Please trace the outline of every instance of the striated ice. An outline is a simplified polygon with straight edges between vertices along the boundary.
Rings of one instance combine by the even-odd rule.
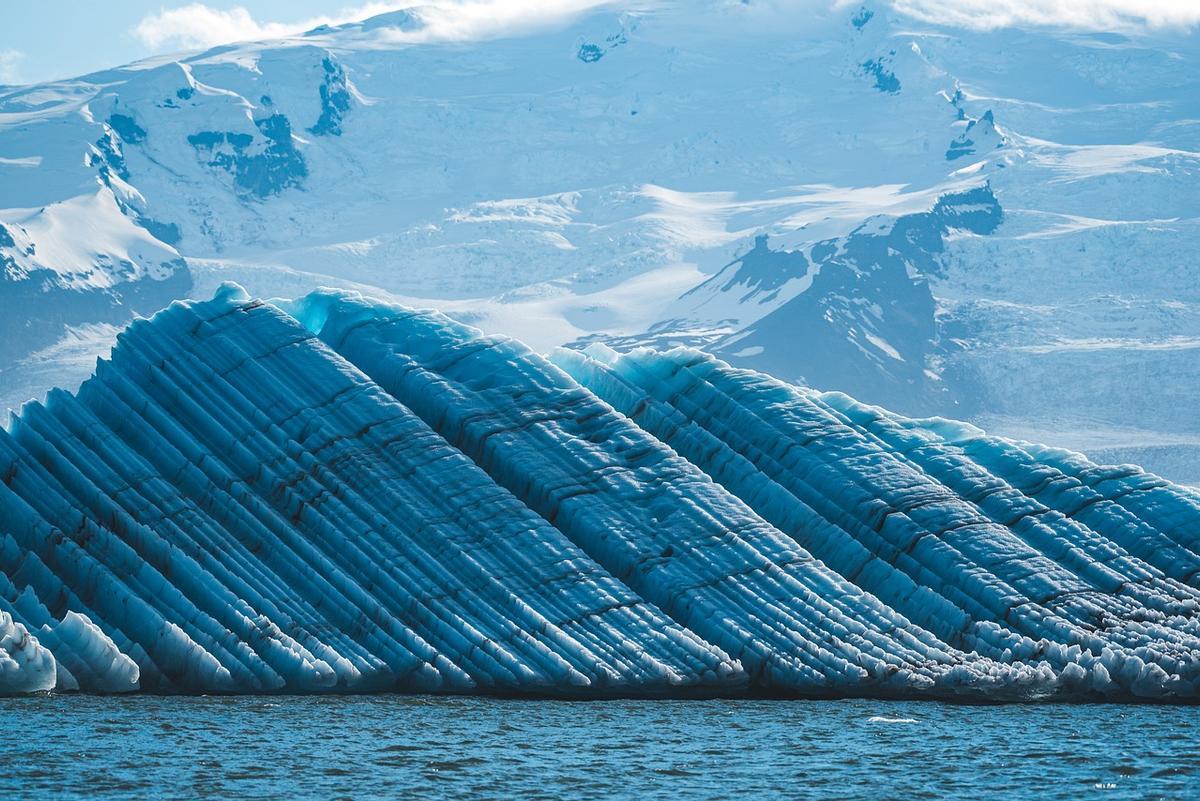
[[[15,621],[9,613],[0,608],[0,694],[18,694],[49,691],[55,688],[57,679],[56,662],[50,651],[39,643],[21,623]]]
[[[179,303],[129,326],[81,390],[24,406],[0,440],[0,691],[313,692],[342,691],[494,692],[582,697],[745,693],[1010,698],[1077,696],[1194,698],[1200,691],[1200,503],[1194,495],[1131,467],[1100,467],[1069,452],[1000,440],[952,420],[909,420],[843,396],[789,385],[694,351],[558,351],[548,361],[513,339],[491,336],[442,316],[328,290],[271,305],[227,284],[208,302]]]
[[[952,644],[1004,661],[1039,659],[1052,666],[1065,686],[1118,689],[1137,695],[1194,694],[1200,684],[1200,567],[1194,547],[1200,508],[1193,496],[1133,467],[1099,467],[1074,454],[989,438],[976,428],[941,420],[909,420],[836,393],[820,393],[732,367],[699,351],[679,349],[664,353],[641,350],[622,355],[601,347],[584,354],[559,350],[554,360],[595,393],[700,466],[831,567]]]

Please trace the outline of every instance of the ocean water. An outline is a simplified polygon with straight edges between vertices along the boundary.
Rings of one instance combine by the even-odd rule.
[[[404,696],[340,697],[114,697],[63,696],[0,699],[0,798],[430,798],[759,798],[916,799],[920,798],[1089,799],[1200,798],[1200,711],[1193,707],[1094,705],[965,706],[925,702],[740,700],[563,702]]]

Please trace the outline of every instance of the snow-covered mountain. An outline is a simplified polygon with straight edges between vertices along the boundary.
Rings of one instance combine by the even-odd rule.
[[[1200,382],[1200,286],[1192,279],[1200,232],[1200,51],[1196,36],[1161,31],[1095,34],[1046,29],[973,32],[910,20],[879,4],[798,9],[718,1],[604,8],[563,23],[471,42],[435,40],[419,8],[284,39],[153,59],[72,80],[0,91],[0,406],[10,406],[85,377],[122,322],[182,297],[208,297],[222,280],[236,279],[256,295],[293,297],[322,284],[446,310],[486,330],[516,335],[542,351],[561,344],[686,344],[706,348],[732,363],[918,414],[946,413],[983,421],[996,432],[1054,441],[1108,460],[1133,459],[1178,480],[1200,480],[1200,425],[1183,402]]]

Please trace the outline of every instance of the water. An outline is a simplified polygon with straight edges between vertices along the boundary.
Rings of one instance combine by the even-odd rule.
[[[1200,713],[1196,708],[1100,705],[1056,705],[981,707],[878,701],[802,701],[554,702],[434,697],[207,697],[191,698],[63,696],[0,700],[0,799],[53,797],[272,798],[400,797],[511,798],[747,798],[758,797],[869,799],[896,798],[1049,799],[1200,798]]]

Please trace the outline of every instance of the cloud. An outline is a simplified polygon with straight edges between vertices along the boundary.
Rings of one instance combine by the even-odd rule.
[[[891,0],[895,9],[928,22],[979,29],[1030,26],[1058,26],[1088,30],[1125,30],[1141,28],[1192,28],[1200,23],[1200,3],[1195,0]]]
[[[321,24],[337,24],[345,20],[329,17],[320,17],[288,23],[256,21],[246,8],[238,6],[225,10],[213,8],[202,3],[193,3],[183,6],[160,10],[156,13],[146,14],[132,32],[151,50],[202,48],[237,41],[274,38],[301,32]],[[366,6],[361,9],[364,16],[391,10],[395,5],[377,3],[378,11]]]
[[[618,4],[615,0],[460,0],[456,2],[445,2],[422,6],[414,10],[420,15],[424,25],[420,32],[408,37],[428,41],[455,41],[491,38],[535,28],[560,24],[589,9]],[[634,6],[630,1],[618,5],[626,8]]]
[[[21,83],[18,66],[25,56],[22,51],[10,49],[0,50],[0,84],[17,84]]]
[[[371,2],[343,9],[335,14],[288,22],[258,21],[245,7],[237,6],[226,10],[214,8],[199,2],[172,8],[166,8],[144,16],[132,32],[148,48],[155,51],[204,48],[231,42],[276,38],[297,34],[321,25],[337,25],[408,7],[419,15],[424,23],[420,30],[396,35],[414,41],[465,40],[502,35],[520,29],[564,21],[584,10],[608,4],[611,0],[455,0],[414,5],[414,0],[403,2]]]
[[[419,30],[391,31],[391,38],[404,41],[455,41],[491,38],[564,22],[584,11],[601,6],[655,6],[656,0],[401,0],[373,0],[329,14],[288,22],[258,20],[243,6],[220,10],[198,1],[145,15],[132,32],[151,51],[203,48],[236,41],[268,39],[293,35],[321,25],[337,25],[408,7],[422,19]],[[1092,30],[1120,30],[1174,27],[1190,28],[1200,25],[1200,0],[889,0],[897,11],[928,22],[977,29],[1028,26],[1060,26]],[[757,7],[783,6],[794,12],[803,4],[813,13],[819,8],[840,8],[857,4],[859,0],[758,0]],[[0,50],[0,82],[10,80],[21,53]]]

